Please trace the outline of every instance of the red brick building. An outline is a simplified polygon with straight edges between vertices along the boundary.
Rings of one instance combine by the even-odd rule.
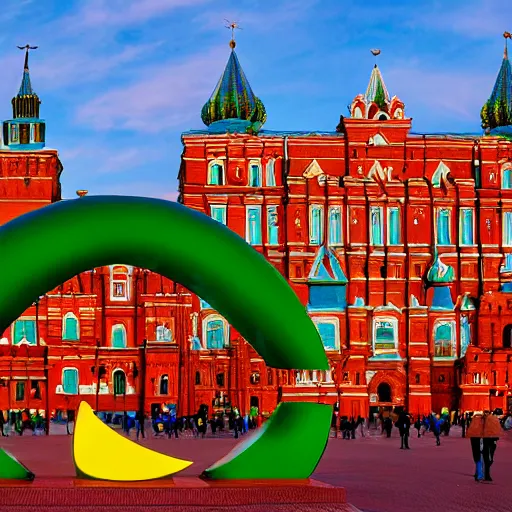
[[[181,202],[224,223],[264,255],[288,280],[318,326],[332,370],[303,372],[267,368],[261,358],[217,312],[181,286],[146,270],[118,264],[85,272],[44,295],[0,339],[0,409],[38,408],[48,411],[73,409],[84,399],[99,411],[149,411],[163,404],[176,403],[180,414],[194,413],[202,402],[217,408],[238,405],[243,413],[256,404],[261,412],[272,412],[279,400],[308,400],[339,404],[342,414],[367,416],[372,407],[406,407],[415,414],[448,407],[470,410],[492,407],[509,408],[508,373],[512,366],[512,145],[501,133],[499,109],[509,109],[511,96],[510,63],[505,55],[494,92],[482,112],[483,124],[492,131],[485,135],[414,135],[402,101],[388,93],[378,67],[373,69],[367,91],[354,99],[349,113],[332,133],[278,133],[261,130],[266,118],[265,107],[251,90],[233,49],[223,75],[201,114],[208,129],[182,134],[184,149],[179,177]],[[60,199],[60,177],[62,168],[56,151],[44,149],[44,123],[39,117],[39,100],[31,88],[27,61],[20,92],[13,100],[13,120],[4,122],[0,186],[1,222]]]

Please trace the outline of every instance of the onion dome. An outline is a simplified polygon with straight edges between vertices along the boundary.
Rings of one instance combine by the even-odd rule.
[[[427,280],[432,284],[448,284],[453,282],[454,278],[454,271],[452,267],[443,263],[441,260],[438,254],[433,264],[429,270],[427,276]]]
[[[205,125],[209,126],[209,131],[223,132],[228,131],[252,131],[257,132],[266,121],[266,113],[263,103],[254,94],[237,57],[235,50],[236,42],[232,39],[230,43],[231,53],[224,72],[207,103],[202,108],[201,117]]]
[[[481,110],[482,128],[490,130],[500,127],[512,125],[512,67],[508,55],[507,42],[512,36],[509,32],[504,32],[505,42],[505,46],[503,59],[492,93],[490,97]]]

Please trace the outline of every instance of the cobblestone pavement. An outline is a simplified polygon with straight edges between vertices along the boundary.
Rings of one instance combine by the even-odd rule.
[[[362,439],[359,434],[355,440],[330,439],[323,458],[313,475],[315,479],[334,485],[346,487],[347,501],[365,512],[431,512],[437,510],[471,512],[475,511],[510,512],[512,500],[512,488],[509,484],[512,455],[512,436],[509,432],[499,441],[492,472],[494,481],[489,483],[476,483],[473,478],[474,467],[468,439],[461,439],[459,428],[453,428],[449,437],[441,437],[441,446],[437,447],[431,433],[417,440],[414,430],[410,439],[411,450],[400,450],[398,433],[395,428],[391,440],[381,436],[379,432],[373,430]],[[0,446],[8,449],[40,477],[53,477],[74,476],[74,470],[71,455],[71,436],[51,436],[45,437],[31,436],[0,438]],[[193,459],[196,463],[182,472],[179,476],[198,475],[209,465],[227,453],[238,442],[231,437],[222,436],[216,439],[197,439],[186,437],[179,439],[156,438],[152,437],[140,442],[146,446],[177,457]]]

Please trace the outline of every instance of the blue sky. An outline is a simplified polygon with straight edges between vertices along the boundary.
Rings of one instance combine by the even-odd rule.
[[[512,2],[506,0],[399,1],[395,0],[109,0],[2,0],[0,44],[0,119],[11,117],[10,100],[19,88],[24,54],[15,47],[28,43],[39,46],[30,59],[32,85],[42,100],[41,115],[47,122],[47,146],[59,150],[64,167],[62,178],[64,198],[74,197],[75,190],[85,188],[92,194],[125,194],[176,199],[177,175],[181,151],[180,132],[203,127],[199,112],[217,82],[229,56],[229,32],[225,27],[225,18],[238,21],[243,29],[237,32],[237,54],[254,91],[266,106],[268,117],[265,130],[333,130],[353,97],[365,91],[374,61],[370,48],[382,49],[378,62],[389,92],[404,101],[415,132],[475,132],[480,130],[479,109],[489,96],[502,59],[505,30],[512,31]]]

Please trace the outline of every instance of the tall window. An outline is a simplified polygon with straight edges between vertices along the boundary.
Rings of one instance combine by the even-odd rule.
[[[156,328],[156,341],[169,342],[173,341],[172,340],[172,331],[164,324],[162,325],[158,325]]]
[[[322,340],[325,350],[339,350],[339,324],[337,319],[319,319],[314,320],[316,326]]]
[[[213,162],[209,164],[208,172],[207,185],[224,185],[224,175],[223,177],[224,171],[223,164],[219,162]]]
[[[341,210],[341,206],[331,206],[329,209],[329,245],[333,246],[336,245],[340,245],[342,242],[342,233]]]
[[[455,355],[453,348],[454,334],[455,329],[454,328],[453,322],[441,322],[435,324],[434,331],[434,357],[451,357]]]
[[[330,310],[335,309],[344,310],[346,307],[346,288],[345,284],[319,284],[313,283],[309,285],[309,294],[308,307],[312,309],[325,309]]]
[[[502,170],[502,188],[505,189],[512,189],[512,169],[508,168]]]
[[[266,165],[266,186],[276,186],[275,167],[275,160],[273,159],[269,159]]]
[[[383,223],[382,221],[383,211],[382,207],[371,207],[370,214],[370,225],[371,229],[370,234],[370,240],[372,245],[383,245]]]
[[[262,185],[261,167],[260,163],[252,162],[249,167],[249,186],[254,187],[261,187]]]
[[[206,319],[204,326],[206,333],[206,349],[222,349],[227,345],[226,340],[226,332],[225,323],[223,319],[216,316],[211,316]]]
[[[168,375],[162,375],[160,379],[160,390],[159,388],[160,393],[158,394],[163,395],[167,395],[168,393],[168,389],[169,379]]]
[[[279,245],[278,228],[278,211],[277,206],[267,206],[267,227],[268,245]]]
[[[16,385],[16,394],[15,399],[17,402],[26,400],[25,399],[25,382],[17,382]]]
[[[465,356],[467,349],[471,342],[471,331],[467,316],[461,316],[461,357]]]
[[[118,369],[113,372],[113,390],[115,396],[120,395],[126,395],[126,377],[124,371]]]
[[[401,242],[401,232],[400,213],[400,209],[397,207],[390,207],[388,210],[388,245],[399,245]]]
[[[111,344],[113,348],[126,348],[127,343],[126,336],[126,330],[123,324],[117,324],[112,327],[111,340]]]
[[[451,245],[450,226],[450,210],[446,208],[439,208],[437,211],[437,224],[436,228],[437,238],[437,245]]]
[[[474,245],[473,224],[473,209],[469,208],[464,208],[460,210],[460,245]]]
[[[398,327],[396,319],[374,319],[374,351],[375,355],[386,353],[392,353],[397,351],[398,347],[398,337],[397,333]]]
[[[63,377],[62,384],[64,393],[69,394],[77,395],[79,388],[79,374],[77,368],[67,368],[63,370]]]
[[[13,342],[14,345],[22,343],[26,343],[32,345],[36,345],[36,324],[35,320],[18,320],[14,323]]]
[[[227,209],[226,205],[217,205],[213,206],[213,204],[210,208],[211,212],[211,218],[224,225],[226,225],[227,213]]]
[[[111,267],[111,299],[118,301],[128,300],[129,296],[129,272],[127,267],[123,266],[116,265]]]
[[[75,341],[79,340],[79,329],[78,320],[73,313],[69,312],[64,316],[63,321],[63,332],[62,339],[69,341]]]
[[[310,231],[309,235],[310,239],[310,245],[321,245],[323,241],[323,207],[319,205],[311,205],[310,208]]]
[[[512,211],[505,211],[503,214],[503,245],[508,247],[512,246]]]
[[[247,242],[251,245],[262,245],[262,237],[261,214],[261,206],[247,206],[247,217],[246,238]]]

